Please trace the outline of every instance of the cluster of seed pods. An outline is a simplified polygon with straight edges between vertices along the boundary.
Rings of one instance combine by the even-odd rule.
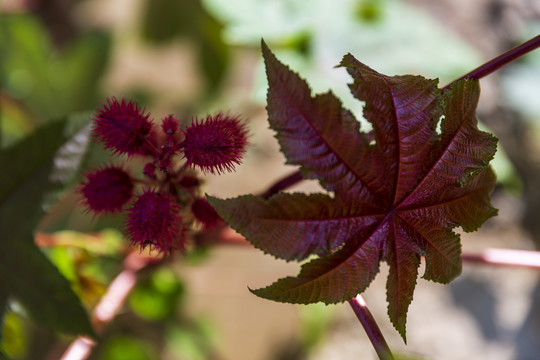
[[[88,172],[78,188],[84,207],[97,215],[108,213],[121,213],[125,218],[123,229],[125,235],[134,245],[168,254],[184,250],[194,223],[206,231],[221,223],[220,217],[200,193],[201,180],[197,173],[197,168],[204,173],[217,174],[234,170],[235,165],[240,163],[247,147],[247,132],[244,124],[239,117],[221,114],[209,115],[201,120],[194,118],[190,125],[181,128],[179,120],[171,115],[163,118],[159,127],[150,119],[150,115],[130,100],[110,98],[94,113],[92,136],[122,161],[129,161],[133,157],[144,158],[145,164],[139,177],[135,176],[121,163],[109,164]]]

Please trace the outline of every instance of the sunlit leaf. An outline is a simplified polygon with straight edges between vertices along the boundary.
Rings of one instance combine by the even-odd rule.
[[[452,229],[458,227],[472,232],[497,211],[490,204],[489,195],[495,184],[495,175],[488,165],[496,150],[496,138],[478,129],[475,112],[479,96],[478,80],[460,80],[442,95],[436,81],[413,75],[385,76],[361,63],[348,53],[340,65],[347,68],[354,81],[350,86],[352,94],[364,103],[364,116],[372,125],[373,131],[363,132],[353,115],[342,107],[341,102],[330,92],[312,97],[307,83],[277,59],[263,42],[263,52],[269,84],[267,109],[271,128],[277,132],[276,137],[289,164],[299,165],[304,178],[315,179],[333,195],[280,193],[266,200],[251,195],[226,200],[208,198],[221,216],[257,248],[284,260],[302,260],[313,254],[319,257],[303,265],[298,276],[284,278],[265,288],[251,291],[259,296],[282,302],[307,304],[316,302],[335,303],[348,300],[367,288],[377,273],[380,261],[386,261],[390,269],[387,282],[388,313],[392,323],[405,340],[406,315],[413,297],[421,256],[426,258],[424,278],[446,284],[461,272],[460,238]],[[440,120],[440,135],[436,130]]]

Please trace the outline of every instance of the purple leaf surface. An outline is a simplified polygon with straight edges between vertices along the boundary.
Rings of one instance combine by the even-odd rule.
[[[421,257],[426,257],[425,279],[447,284],[461,272],[460,237],[451,229],[458,227],[472,232],[497,211],[490,204],[489,195],[495,184],[495,175],[488,165],[496,150],[496,138],[478,129],[475,113],[480,91],[477,80],[460,80],[442,94],[435,81],[418,76],[385,76],[366,66],[349,54],[344,57],[340,66],[345,67],[353,79],[350,88],[354,96],[364,102],[364,116],[372,125],[373,131],[361,132],[359,123],[331,92],[314,96],[306,82],[278,60],[263,42],[263,53],[269,85],[267,110],[270,124],[289,163],[299,166],[304,177],[318,180],[330,194],[298,194],[280,193],[266,200],[251,195],[225,200],[209,198],[211,203],[226,221],[256,247],[278,258],[289,260],[302,260],[313,254],[318,257],[303,265],[298,276],[284,278],[263,289],[252,290],[256,295],[277,301],[304,304],[316,302],[335,303],[348,300],[366,289],[378,271],[380,261],[387,261],[390,270],[387,282],[388,313],[392,323],[405,340],[406,315],[414,293]],[[440,121],[440,133],[436,130]]]

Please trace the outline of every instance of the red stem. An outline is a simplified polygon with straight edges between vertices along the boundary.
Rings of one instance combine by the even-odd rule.
[[[360,294],[348,301],[365,330],[380,360],[395,360],[382,333],[363,298]]]
[[[475,79],[480,79],[488,75],[524,55],[540,47],[540,34],[524,43],[513,48],[482,65],[451,83],[444,87],[442,91],[447,89],[455,82],[466,78]]]
[[[303,178],[299,170],[279,180],[266,191],[260,195],[262,198],[267,199],[278,192],[296,184],[297,183],[303,180]]]
[[[145,144],[147,145],[146,147],[155,157],[159,157],[161,154],[161,152],[155,145],[148,137],[149,136],[144,136]]]
[[[104,326],[112,320],[120,309],[137,282],[138,272],[149,265],[159,263],[163,259],[143,256],[136,252],[131,252],[125,259],[123,263],[124,270],[118,274],[110,284],[105,294],[101,299],[92,312],[92,324],[97,334],[101,333]],[[81,336],[71,343],[62,356],[60,360],[84,360],[88,358],[96,345],[96,341],[86,336]]]
[[[462,254],[462,260],[466,262],[477,263],[500,266],[510,266],[531,268],[540,270],[540,252],[536,251],[517,250],[507,249],[501,249],[491,248],[485,250],[479,254]]]

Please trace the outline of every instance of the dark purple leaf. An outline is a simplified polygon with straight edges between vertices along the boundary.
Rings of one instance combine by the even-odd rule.
[[[374,129],[370,132],[362,132],[357,121],[331,92],[313,97],[306,82],[279,62],[263,42],[263,51],[269,84],[267,109],[271,126],[289,163],[299,165],[304,177],[318,180],[332,195],[313,194],[309,195],[280,193],[266,200],[253,196],[244,196],[229,200],[209,199],[221,216],[257,248],[284,260],[301,260],[311,255],[320,257],[303,265],[299,276],[283,278],[268,287],[252,291],[261,297],[289,303],[338,302],[348,300],[366,288],[376,275],[381,260],[386,261],[390,269],[387,284],[388,313],[392,322],[404,339],[407,310],[412,300],[421,258],[425,256],[426,266],[424,278],[446,284],[461,272],[460,239],[451,229],[459,227],[472,232],[497,211],[490,204],[489,195],[495,184],[495,175],[488,165],[496,150],[496,138],[478,129],[475,113],[479,95],[479,85],[477,80],[460,80],[442,94],[435,81],[418,76],[386,76],[375,71],[346,54],[340,65],[347,68],[354,81],[349,87],[356,98],[365,102],[364,115]],[[440,120],[441,134],[436,130]]]

